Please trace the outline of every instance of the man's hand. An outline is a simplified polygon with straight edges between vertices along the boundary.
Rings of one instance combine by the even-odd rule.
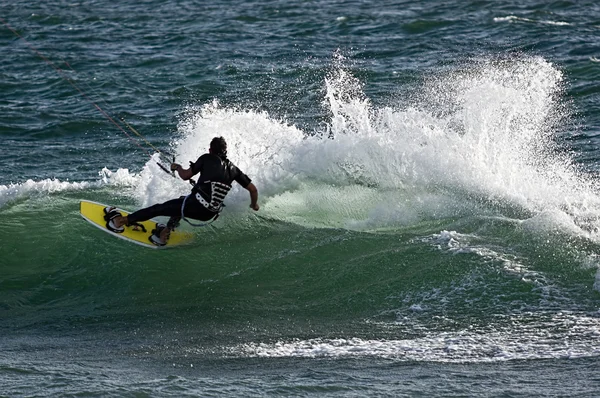
[[[177,163],[171,163],[170,168],[170,169],[172,172],[177,171],[177,169],[181,167],[181,165]]]
[[[258,211],[260,207],[258,204],[251,204],[250,207],[252,209],[255,211]]]

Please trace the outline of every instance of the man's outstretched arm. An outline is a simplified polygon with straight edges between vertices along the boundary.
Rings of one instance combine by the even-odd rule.
[[[251,200],[250,208],[251,208],[256,211],[258,211],[260,207],[258,204],[258,191],[256,187],[253,183],[249,183],[245,188],[249,191]]]

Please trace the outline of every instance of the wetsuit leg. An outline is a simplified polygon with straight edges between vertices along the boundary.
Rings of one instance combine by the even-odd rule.
[[[172,218],[181,218],[181,208],[184,197],[179,197],[181,198],[171,200],[142,209],[128,215],[127,219],[129,224],[137,222],[145,221],[158,216],[168,216]],[[177,220],[175,224],[179,221]]]
[[[181,219],[181,215],[180,213],[176,216],[171,216],[167,223],[167,227],[171,230],[175,230],[179,225],[179,223]]]
[[[129,225],[130,223],[145,221],[158,216],[170,216],[167,226],[172,230],[178,226],[181,219],[181,209],[185,196],[179,198],[175,199],[159,204],[154,205],[137,211],[131,214],[127,217]],[[209,211],[194,198],[190,196],[186,201],[184,211],[184,216],[202,221],[207,221],[213,219],[217,213]]]

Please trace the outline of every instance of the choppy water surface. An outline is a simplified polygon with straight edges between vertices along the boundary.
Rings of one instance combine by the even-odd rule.
[[[159,396],[596,396],[600,383],[594,370],[600,354],[599,280],[600,200],[597,175],[600,56],[597,46],[600,8],[592,2],[275,2],[149,2],[51,2],[2,5],[0,95],[0,227],[0,395]],[[134,209],[185,194],[190,186],[158,168],[172,155],[183,165],[205,152],[211,137],[223,135],[229,143],[231,159],[254,180],[260,191],[261,212],[249,212],[247,193],[238,187],[228,196],[226,210],[213,228],[195,229],[196,244],[176,250],[152,251],[117,240],[89,226],[78,216],[78,200],[89,199]],[[120,123],[122,117],[136,129],[117,128],[105,115]]]

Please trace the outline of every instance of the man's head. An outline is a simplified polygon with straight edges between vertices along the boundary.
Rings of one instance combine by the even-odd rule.
[[[222,137],[214,137],[211,142],[210,145],[210,153],[211,153],[218,156],[222,158],[226,158],[227,154],[227,144],[224,138]]]

